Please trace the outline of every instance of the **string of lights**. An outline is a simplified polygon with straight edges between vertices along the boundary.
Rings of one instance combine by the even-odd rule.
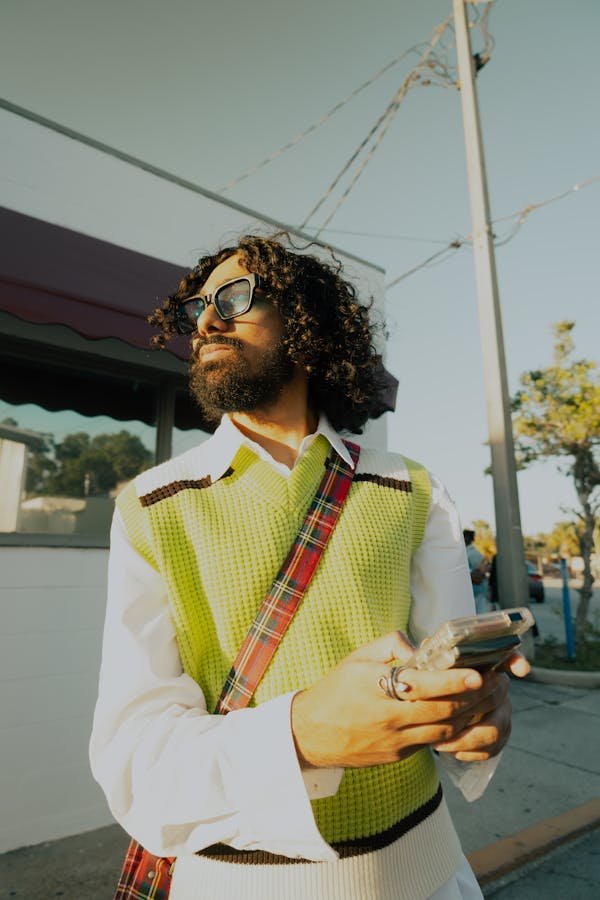
[[[494,236],[494,247],[504,246],[515,237],[525,223],[532,212],[539,209],[562,200],[574,193],[578,192],[593,184],[600,182],[600,175],[599,175],[577,183],[570,188],[548,198],[544,200],[529,204],[518,211],[492,220],[489,227],[502,222],[512,221],[513,223],[507,234],[501,237]],[[428,267],[436,260],[443,263],[446,259],[440,259],[445,253],[447,258],[465,245],[473,243],[474,238],[478,236],[469,235],[465,237],[459,237],[450,242],[443,248],[395,278],[385,286],[387,291],[396,286],[402,281],[424,268]]]

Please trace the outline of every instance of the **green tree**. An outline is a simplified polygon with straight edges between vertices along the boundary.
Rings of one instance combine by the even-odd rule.
[[[537,559],[541,556],[547,556],[551,554],[548,542],[548,535],[543,533],[539,533],[535,535],[523,535],[524,548],[526,557],[533,557]]]
[[[66,435],[62,442],[56,442],[52,434],[38,434],[39,442],[28,449],[28,459],[26,483],[26,490],[29,495],[59,495],[73,497],[91,496],[106,494],[120,483],[129,480],[153,463],[153,455],[138,437],[123,430],[115,434],[101,434],[91,439],[87,433],[81,432]],[[18,425],[14,420],[5,420],[2,424]]]
[[[495,556],[497,551],[495,537],[489,524],[484,520],[473,520],[473,527],[475,531],[475,536],[474,543],[478,550],[490,561]]]
[[[73,496],[92,496],[106,494],[119,483],[130,479],[152,463],[153,459],[152,453],[146,448],[138,437],[124,430],[114,434],[101,434],[91,439],[87,433],[79,432],[65,436],[64,440],[56,445],[55,453],[57,464],[57,471],[50,476],[48,482],[51,493]]]
[[[53,455],[54,451],[53,436],[49,434],[41,434],[40,438],[42,442],[39,446],[28,448],[25,493],[37,495],[50,493],[50,482],[57,470],[57,465]]]
[[[547,538],[548,547],[550,551],[556,553],[562,557],[569,558],[580,555],[581,549],[581,541],[583,529],[581,522],[562,521],[556,523]]]
[[[48,433],[36,433],[38,441],[27,448],[27,464],[25,490],[28,494],[49,494],[49,481],[56,471],[57,466],[54,457],[54,444],[53,435]],[[20,423],[11,416],[1,419],[0,424],[18,428]]]
[[[591,561],[597,512],[600,504],[600,380],[597,363],[573,358],[574,344],[572,334],[575,322],[563,321],[552,326],[555,340],[553,364],[547,368],[523,373],[520,379],[520,388],[513,399],[513,421],[518,462],[523,467],[543,458],[556,458],[562,471],[572,477],[580,506],[576,513],[581,523],[580,553],[584,561],[583,581],[580,591],[580,601],[575,622],[578,639],[584,636],[593,584]]]

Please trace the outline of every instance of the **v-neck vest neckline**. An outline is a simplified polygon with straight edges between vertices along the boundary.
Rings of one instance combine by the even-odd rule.
[[[313,497],[323,476],[325,464],[332,446],[323,435],[319,435],[287,476],[283,475],[246,445],[242,445],[238,450],[231,464],[227,477],[238,484],[241,489],[250,492],[257,502],[278,507],[285,511],[305,507]]]

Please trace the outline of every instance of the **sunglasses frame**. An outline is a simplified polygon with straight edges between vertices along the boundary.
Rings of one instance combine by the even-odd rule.
[[[195,300],[201,300],[205,305],[198,317],[212,304],[218,317],[225,322],[247,313],[253,305],[255,289],[264,289],[265,283],[262,277],[253,273],[249,273],[229,280],[220,285],[212,292],[204,295],[196,294],[178,303],[176,319],[177,329],[180,334],[193,334],[196,329],[196,323],[185,312],[185,306]],[[230,285],[244,280],[249,284],[250,292],[247,305],[240,311],[230,315],[223,315],[219,309],[217,296],[221,290]]]

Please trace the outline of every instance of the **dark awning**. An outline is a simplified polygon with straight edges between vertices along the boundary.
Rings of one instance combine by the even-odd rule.
[[[153,331],[146,321],[147,315],[166,295],[174,290],[185,271],[182,267],[43,221],[0,207],[0,231],[3,236],[0,242],[0,309],[34,324],[63,324],[87,338],[117,338],[147,351]],[[187,355],[188,339],[175,339],[169,343],[169,350],[184,359]]]
[[[3,236],[0,246],[0,309],[34,324],[59,324],[68,326],[88,339],[115,338],[147,351],[154,332],[146,322],[147,315],[167,294],[172,293],[186,270],[182,267],[40,220],[0,207],[0,230]],[[385,372],[386,384],[372,417],[394,409],[398,382],[389,372]],[[188,356],[189,338],[177,337],[168,342],[167,349],[184,360]]]

